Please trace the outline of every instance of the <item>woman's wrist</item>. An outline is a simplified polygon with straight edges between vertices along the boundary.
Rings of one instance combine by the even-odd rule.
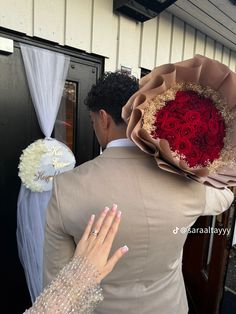
[[[31,309],[25,312],[30,314],[39,313],[48,313],[46,314],[59,313],[64,314],[73,312],[83,314],[92,313],[97,304],[103,300],[102,291],[98,283],[99,273],[95,266],[90,263],[86,257],[79,256],[75,256],[59,273],[55,280],[53,280],[51,284],[46,287],[43,293],[39,296]]]

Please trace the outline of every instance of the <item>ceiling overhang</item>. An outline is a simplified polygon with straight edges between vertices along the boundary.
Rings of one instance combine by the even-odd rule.
[[[179,0],[176,2],[167,9],[167,11],[178,17],[182,20],[219,42],[225,46],[235,51],[236,51],[236,6],[232,0],[203,0]]]

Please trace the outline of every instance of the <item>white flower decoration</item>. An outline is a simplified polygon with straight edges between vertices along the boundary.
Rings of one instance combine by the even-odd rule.
[[[75,159],[73,154],[67,146],[60,142],[54,139],[40,139],[29,145],[23,152],[20,158],[19,169],[19,176],[23,184],[33,192],[39,192],[48,191],[52,189],[52,184],[54,176],[60,173],[73,169],[75,165]]]

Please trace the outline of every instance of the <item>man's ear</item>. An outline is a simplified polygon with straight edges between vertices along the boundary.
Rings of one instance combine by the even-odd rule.
[[[101,126],[105,129],[107,129],[109,127],[111,118],[110,116],[105,110],[101,109],[100,111],[99,109],[99,115],[101,123]]]

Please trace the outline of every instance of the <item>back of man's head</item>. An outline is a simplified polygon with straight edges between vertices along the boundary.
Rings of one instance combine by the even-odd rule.
[[[134,76],[130,76],[124,73],[118,72],[107,72],[100,77],[95,85],[93,85],[85,101],[85,103],[89,110],[93,112],[98,112],[102,109],[106,111],[112,118],[116,125],[118,125],[124,122],[121,117],[122,108],[126,103],[131,96],[137,91],[139,87],[138,80]]]

